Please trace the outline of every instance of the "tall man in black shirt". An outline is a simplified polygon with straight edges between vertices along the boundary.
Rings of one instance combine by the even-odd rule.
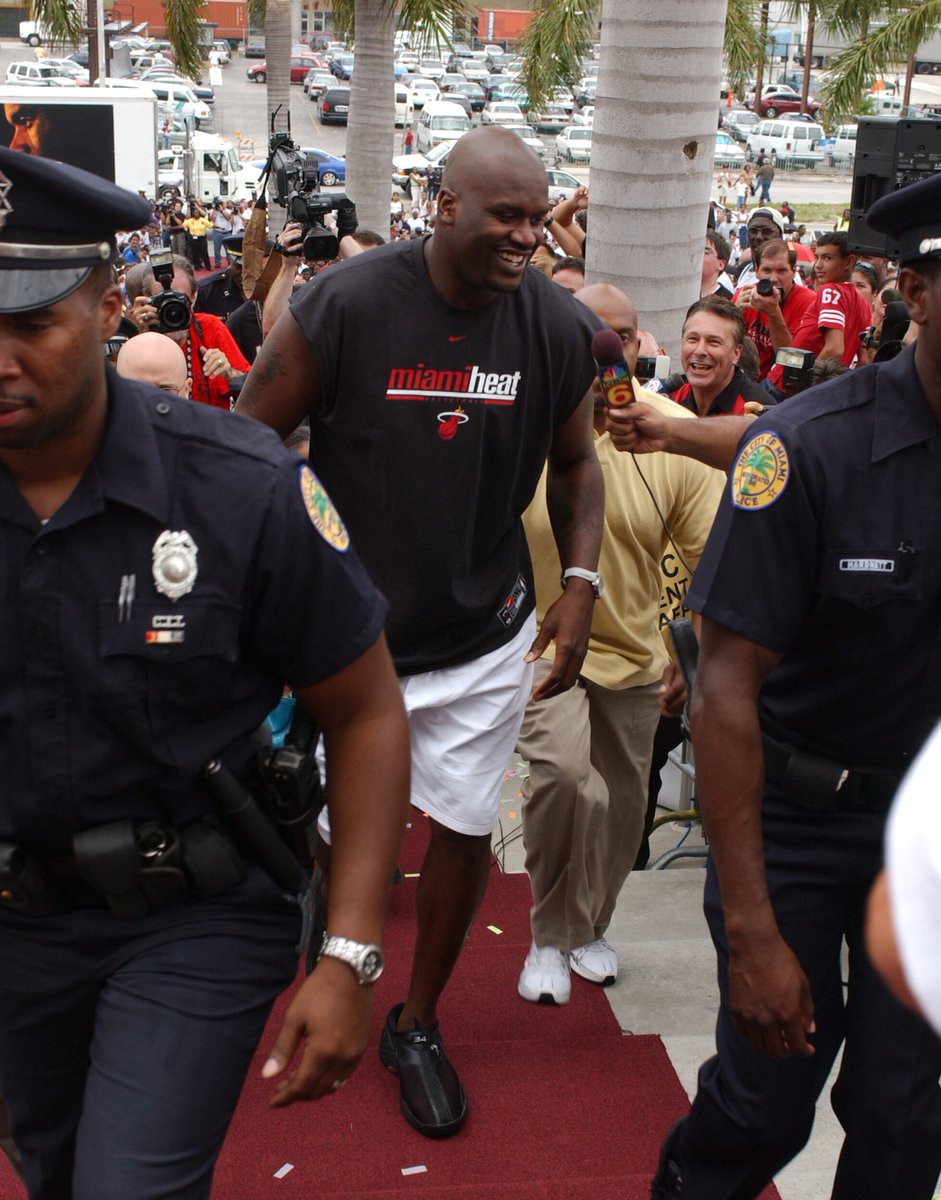
[[[603,484],[592,441],[590,337],[599,324],[591,312],[527,264],[543,237],[548,204],[545,170],[514,135],[495,128],[467,133],[452,151],[442,184],[434,238],[380,247],[326,273],[313,288],[302,288],[264,343],[238,407],[262,419],[284,436],[310,416],[312,465],[329,486],[371,573],[390,600],[389,636],[412,726],[412,802],[430,813],[431,840],[419,883],[417,944],[408,997],[389,1014],[380,1047],[382,1061],[400,1076],[402,1111],[412,1125],[430,1137],[455,1133],[464,1122],[468,1102],[438,1032],[437,1006],[485,889],[501,782],[530,692],[532,663],[554,639],[556,659],[534,698],[548,698],[573,685],[583,660],[600,579],[596,574],[603,514]],[[535,637],[532,573],[521,520],[549,454],[548,497],[562,568],[575,568]]]

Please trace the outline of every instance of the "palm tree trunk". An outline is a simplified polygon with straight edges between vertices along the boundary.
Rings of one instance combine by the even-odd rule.
[[[759,37],[761,52],[757,64],[755,90],[755,112],[760,114],[760,100],[764,83],[764,72],[767,49],[770,0],[764,0],[761,6]]]
[[[352,76],[351,103],[347,135],[347,193],[356,204],[359,224],[388,238],[390,222],[391,160],[395,153],[395,129],[393,117],[394,6],[386,0],[355,0],[355,69]]]
[[[807,25],[806,29],[805,50],[801,95],[801,106],[800,111],[803,115],[807,110],[809,95],[811,63],[815,34],[816,0],[808,0]]]
[[[681,325],[687,309],[699,296],[702,258],[712,177],[717,115],[718,82],[721,77],[726,0],[606,0],[603,17],[597,105],[595,110],[587,264],[590,282],[608,281],[624,289],[636,304],[640,321],[675,358],[678,353]]]

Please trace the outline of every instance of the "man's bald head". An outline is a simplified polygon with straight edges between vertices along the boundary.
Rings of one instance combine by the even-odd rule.
[[[515,133],[497,126],[479,126],[461,137],[450,152],[442,178],[442,187],[450,189],[459,194],[470,186],[481,186],[492,188],[507,179],[534,181],[547,187],[545,168],[535,154]]]
[[[593,311],[605,325],[613,330],[621,337],[624,348],[624,355],[632,375],[635,371],[638,355],[637,316],[635,305],[622,290],[610,284],[604,283],[597,283],[586,286],[575,294],[575,298]]]
[[[444,300],[456,308],[467,309],[490,303],[497,295],[515,292],[523,282],[532,254],[545,241],[545,218],[548,211],[548,177],[540,160],[513,132],[493,127],[479,128],[464,135],[450,152],[438,198],[435,237],[428,240],[424,252],[432,284]]]
[[[118,374],[126,378],[152,384],[164,390],[173,392],[184,397],[189,397],[190,382],[187,376],[187,362],[183,351],[177,343],[160,333],[146,332],[137,335],[126,342],[117,356],[116,367]]]

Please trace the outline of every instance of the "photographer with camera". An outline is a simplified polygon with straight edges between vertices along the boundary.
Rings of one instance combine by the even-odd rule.
[[[809,289],[795,285],[796,252],[781,238],[773,238],[758,245],[754,252],[757,281],[738,289],[732,299],[742,312],[748,336],[752,339],[758,352],[760,372],[759,379],[765,379],[773,366],[775,351],[793,344],[793,337],[807,319],[813,319],[817,306],[817,295]]]
[[[220,198],[215,197],[210,214],[213,251],[214,268],[219,271],[222,267],[221,252],[224,239],[234,232],[234,227],[230,212],[226,210]]]
[[[132,297],[129,286],[128,299],[132,302],[129,314],[142,332],[157,332],[169,337],[180,345],[187,359],[187,370],[193,400],[228,410],[232,407],[233,398],[230,384],[249,370],[250,365],[222,321],[209,313],[194,314],[193,305],[196,289],[192,265],[185,258],[163,251],[152,256],[141,275],[141,292]]]

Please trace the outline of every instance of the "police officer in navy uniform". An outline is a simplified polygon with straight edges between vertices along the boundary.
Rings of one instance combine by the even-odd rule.
[[[809,1139],[816,1101],[842,1045],[842,1065],[831,1099],[846,1134],[831,1195],[837,1200],[930,1200],[941,1169],[941,1043],[925,1022],[893,998],[866,957],[862,933],[866,895],[881,866],[886,812],[904,770],[941,714],[941,176],[893,192],[873,206],[868,221],[900,243],[900,289],[920,334],[914,346],[885,364],[857,370],[793,398],[747,428],[733,463],[729,488],[689,595],[689,606],[702,614],[701,658],[691,705],[698,789],[711,846],[704,905],[718,956],[721,1003],[717,1026],[717,1055],[702,1067],[692,1110],[666,1138],[651,1195],[689,1200],[744,1200],[756,1196]],[[844,991],[840,957],[844,938],[849,948],[849,977]]]
[[[260,426],[115,376],[102,353],[121,316],[121,294],[112,281],[113,230],[142,224],[147,203],[84,171],[2,149],[0,155],[0,712],[0,1081],[32,1200],[208,1198],[214,1161],[273,1000],[295,977],[302,913],[274,829],[248,792],[258,730],[287,683],[324,729],[331,766],[330,808],[336,838],[328,933],[320,964],[296,995],[265,1066],[276,1106],[329,1094],[348,1079],[365,1046],[386,894],[408,803],[408,731],[382,630],[386,606],[356,557],[341,519],[309,467]]]

